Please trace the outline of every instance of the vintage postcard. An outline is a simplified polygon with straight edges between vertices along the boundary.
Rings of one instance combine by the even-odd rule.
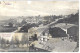
[[[0,52],[78,52],[79,50],[79,1],[0,1]]]

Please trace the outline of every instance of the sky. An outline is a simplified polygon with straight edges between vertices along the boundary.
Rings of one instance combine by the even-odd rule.
[[[79,2],[77,1],[4,1],[6,2],[2,1],[0,3],[0,16],[35,16],[39,15],[43,16],[50,15],[64,15],[75,14],[79,8]]]

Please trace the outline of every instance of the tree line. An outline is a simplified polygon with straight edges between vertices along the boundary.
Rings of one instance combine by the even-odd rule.
[[[5,39],[0,37],[0,47],[3,48],[10,47],[12,45],[15,47],[19,47],[20,44],[23,46],[25,43],[28,47],[29,43],[28,36],[26,35],[22,35],[22,37],[20,41],[19,38],[15,36],[15,38],[12,37],[11,41]]]

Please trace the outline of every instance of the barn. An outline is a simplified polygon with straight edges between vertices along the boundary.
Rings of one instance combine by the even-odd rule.
[[[77,35],[77,34],[79,30],[77,29],[79,29],[77,25],[73,24],[66,23],[68,24],[64,23],[60,23],[56,24],[54,27],[54,25],[50,27],[53,29],[50,30],[54,31],[49,33],[55,33],[52,35],[56,34],[54,35],[58,34],[60,34],[58,35],[56,36],[58,36],[61,34],[65,34],[63,35],[67,34],[68,37]],[[54,30],[54,28],[55,28],[55,29]],[[63,33],[63,31],[64,31],[64,32]],[[66,32],[67,33],[65,33],[65,32]]]

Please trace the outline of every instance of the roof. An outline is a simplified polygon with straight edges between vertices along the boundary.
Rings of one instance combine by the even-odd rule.
[[[46,42],[46,43],[43,47],[43,49],[47,49],[45,50],[52,51],[55,47],[57,42],[61,41],[61,39],[57,38],[51,38],[50,40]],[[47,48],[48,47],[50,48]]]
[[[50,39],[44,46],[43,49],[45,49],[49,51],[58,52],[70,52],[71,51],[72,52],[75,48],[77,43],[75,42],[70,42],[69,40],[65,40],[63,41],[59,38],[54,38]],[[48,46],[48,50],[47,48]]]
[[[59,23],[54,26],[54,24],[52,27],[60,27],[62,29],[67,29],[74,26],[78,26],[74,24],[71,24],[67,23],[67,25],[64,23]]]

